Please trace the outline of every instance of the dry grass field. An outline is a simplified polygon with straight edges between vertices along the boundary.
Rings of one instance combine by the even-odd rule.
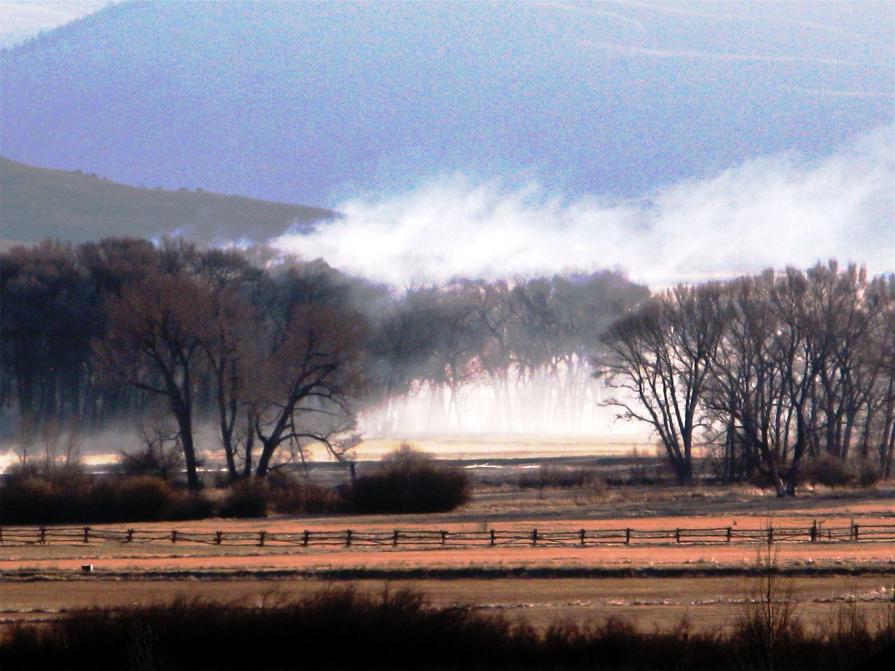
[[[646,628],[669,625],[685,616],[698,628],[724,627],[741,613],[760,544],[743,542],[704,544],[611,544],[582,547],[369,547],[221,546],[182,542],[0,545],[0,621],[45,620],[73,608],[93,605],[116,606],[169,600],[181,594],[228,602],[264,603],[351,582],[363,591],[412,587],[426,593],[434,605],[462,604],[485,612],[523,619],[539,627],[561,620],[583,621],[621,615]],[[95,526],[97,530],[130,526],[140,530],[196,532],[244,532],[299,533],[303,530],[372,531],[435,529],[456,531],[507,530],[648,529],[734,527],[738,529],[825,526],[895,522],[895,491],[885,487],[863,491],[806,491],[803,496],[783,501],[751,488],[698,488],[687,490],[638,487],[523,490],[504,484],[478,484],[472,500],[458,511],[436,515],[279,517],[251,520],[214,519],[194,522]],[[792,574],[787,580],[804,621],[822,626],[844,604],[853,603],[873,621],[891,606],[895,584],[895,542],[858,542],[777,543],[779,567]],[[81,573],[84,564],[92,564],[93,573]]]
[[[463,604],[486,613],[521,619],[539,628],[564,619],[580,622],[615,616],[629,619],[644,629],[671,626],[686,616],[696,628],[705,629],[728,626],[741,614],[750,581],[742,576],[711,577],[698,576],[685,578],[554,578],[544,579],[504,578],[432,580],[363,579],[352,582],[360,590],[378,592],[408,587],[423,592],[434,606]],[[311,578],[254,579],[116,579],[17,581],[4,584],[0,622],[7,625],[16,621],[44,621],[58,616],[68,609],[93,606],[118,607],[169,601],[178,596],[202,597],[207,600],[254,605],[270,604],[345,584],[341,581]],[[798,612],[805,622],[822,626],[842,605],[853,603],[873,622],[883,617],[892,597],[893,582],[880,575],[796,577],[789,580],[793,596],[798,602]]]

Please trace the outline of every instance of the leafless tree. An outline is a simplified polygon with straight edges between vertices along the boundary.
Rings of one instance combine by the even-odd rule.
[[[685,484],[691,483],[694,436],[699,423],[700,404],[710,370],[726,321],[726,308],[719,285],[711,283],[695,287],[679,286],[658,296],[634,313],[616,322],[603,338],[608,353],[594,361],[595,374],[604,378],[606,385],[618,392],[605,404],[618,409],[620,418],[647,422],[658,434],[679,482]]]
[[[110,298],[107,304],[108,327],[104,338],[97,343],[96,352],[106,374],[148,393],[157,395],[165,399],[177,424],[180,443],[183,449],[189,489],[195,490],[200,487],[193,430],[196,383],[203,366],[201,343],[207,338],[212,310],[207,289],[185,270],[170,272],[149,272],[143,277],[125,284],[118,295]]]
[[[332,438],[353,428],[352,402],[363,388],[361,357],[365,334],[365,321],[352,311],[317,305],[306,305],[294,308],[288,321],[262,338],[248,396],[252,409],[253,429],[261,448],[255,472],[258,477],[265,477],[272,466],[275,455],[280,446],[306,440],[320,442],[336,457],[342,456],[339,444]]]

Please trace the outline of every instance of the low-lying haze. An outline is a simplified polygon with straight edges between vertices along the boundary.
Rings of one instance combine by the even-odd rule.
[[[626,270],[633,279],[658,287],[678,282],[759,271],[767,267],[806,266],[831,257],[864,263],[875,273],[895,269],[895,167],[893,163],[893,126],[884,126],[858,136],[821,160],[809,160],[793,152],[760,157],[706,179],[681,181],[634,201],[593,196],[571,199],[535,184],[513,189],[498,181],[475,182],[460,173],[425,182],[407,192],[354,197],[337,206],[346,217],[317,227],[311,234],[286,234],[273,242],[279,249],[308,258],[321,257],[340,269],[399,286],[428,281],[442,281],[458,276],[491,278],[525,274],[610,267]]]

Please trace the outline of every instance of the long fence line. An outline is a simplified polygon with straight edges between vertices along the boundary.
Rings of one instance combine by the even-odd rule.
[[[437,530],[345,531],[318,531],[304,530],[296,533],[259,531],[225,531],[203,532],[175,530],[115,529],[70,526],[62,527],[0,527],[0,545],[13,546],[59,544],[132,543],[199,544],[226,546],[276,546],[309,547],[317,546],[366,547],[417,547],[440,546],[464,547],[519,546],[579,546],[651,544],[713,544],[771,542],[801,543],[808,542],[895,542],[895,524],[851,524],[847,526],[826,527],[814,520],[810,527],[772,527],[745,529],[738,527],[654,529],[588,529],[553,531],[536,529],[526,530],[502,530],[494,529],[459,531]]]

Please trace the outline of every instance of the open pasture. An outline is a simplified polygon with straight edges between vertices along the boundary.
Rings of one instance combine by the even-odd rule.
[[[471,502],[456,512],[435,515],[278,517],[250,520],[211,520],[90,527],[100,539],[105,532],[129,527],[158,540],[151,542],[82,542],[75,535],[64,543],[0,545],[1,621],[52,619],[68,609],[93,605],[121,606],[188,596],[260,604],[266,599],[286,599],[350,581],[363,591],[411,587],[427,594],[434,605],[465,605],[491,613],[523,618],[539,627],[564,618],[580,621],[623,615],[645,628],[671,624],[686,615],[696,627],[725,626],[740,613],[766,527],[810,529],[816,521],[820,529],[895,524],[895,499],[887,488],[865,492],[808,492],[798,499],[780,500],[746,488],[698,488],[694,490],[618,488],[577,505],[574,491],[550,490],[509,494],[505,486],[479,486]],[[895,542],[809,539],[798,542],[774,542],[779,567],[788,573],[794,600],[807,623],[823,623],[841,604],[852,604],[874,622],[889,608],[895,586]],[[491,545],[486,541],[491,530],[524,536],[534,529],[573,534],[581,529],[636,530],[630,545],[620,541],[557,545],[524,543]],[[349,528],[356,534],[438,529],[483,540],[475,543],[418,546],[346,544],[340,538]],[[729,529],[756,537],[735,536],[730,543],[638,539],[635,533],[672,529]],[[336,541],[329,545],[259,544],[253,540],[261,529],[274,535],[331,534]],[[190,542],[190,533],[212,536],[217,531],[248,539],[239,545]],[[167,536],[174,527],[182,530],[175,544]],[[94,568],[89,575],[80,570],[86,563]]]
[[[656,577],[566,578],[532,579],[519,578],[393,579],[364,579],[352,581],[357,590],[375,592],[408,588],[425,593],[433,607],[462,605],[490,614],[522,619],[540,629],[560,620],[599,621],[609,617],[625,617],[644,629],[671,626],[686,616],[696,629],[726,627],[742,613],[750,582],[742,576],[690,576],[685,579]],[[4,585],[0,623],[7,625],[17,621],[40,622],[55,618],[70,609],[94,606],[119,607],[165,602],[181,597],[257,606],[282,602],[343,585],[345,581],[322,578],[233,578],[107,579],[99,577],[86,580],[13,581]],[[840,606],[852,604],[874,624],[884,616],[892,598],[893,581],[879,575],[798,577],[789,582],[800,615],[806,623],[822,625]]]
[[[567,490],[549,490],[533,495],[516,490],[516,497],[507,497],[505,488],[479,487],[470,503],[451,513],[402,515],[324,515],[304,517],[281,516],[252,520],[212,519],[195,521],[96,525],[89,527],[46,527],[45,544],[37,527],[6,527],[0,547],[0,571],[72,570],[91,562],[97,570],[126,571],[157,570],[287,570],[313,572],[331,567],[392,570],[494,567],[560,567],[741,566],[754,560],[757,548],[766,542],[771,527],[782,565],[853,566],[895,563],[895,499],[888,488],[866,492],[815,492],[799,498],[782,500],[748,489],[611,488],[608,494],[583,506],[576,504]]]

